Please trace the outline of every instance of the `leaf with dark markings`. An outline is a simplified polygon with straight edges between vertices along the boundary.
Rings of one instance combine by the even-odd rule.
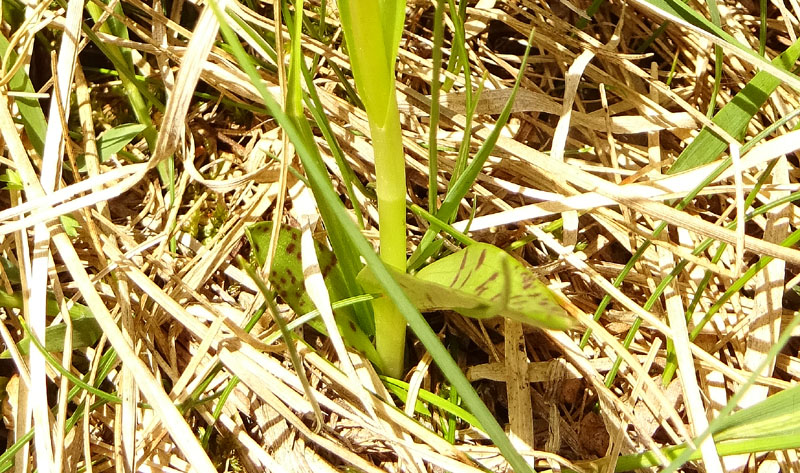
[[[313,311],[315,307],[305,289],[300,250],[301,230],[284,226],[280,230],[275,256],[269,276],[269,280],[276,292],[292,309],[296,314],[300,315]],[[378,360],[377,353],[366,332],[356,320],[348,306],[335,311],[336,323],[345,342],[366,355],[372,361]],[[326,282],[332,301],[340,300],[341,274],[335,256],[331,250],[317,241],[315,243],[320,270]],[[252,247],[256,262],[261,266],[265,263],[272,229],[272,222],[260,222],[247,228],[246,233]],[[308,324],[321,333],[328,334],[321,319],[315,317]]]
[[[480,319],[501,316],[542,328],[563,330],[571,327],[572,323],[550,290],[518,261],[501,249],[485,243],[476,243],[458,252],[441,259],[425,267],[414,276],[394,271],[394,277],[420,311],[453,310],[465,316]],[[358,276],[359,281],[365,289],[378,293],[379,287],[370,271],[366,267]]]

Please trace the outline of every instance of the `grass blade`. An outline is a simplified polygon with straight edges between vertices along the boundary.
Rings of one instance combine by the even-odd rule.
[[[734,98],[715,115],[713,122],[721,126],[732,136],[740,140],[744,138],[748,124],[781,82],[778,78],[765,71],[760,71],[753,78]],[[667,173],[673,174],[689,170],[716,160],[727,147],[727,143],[705,127],[681,154]],[[786,70],[790,70],[800,56],[800,39],[780,55],[773,60],[771,64]]]

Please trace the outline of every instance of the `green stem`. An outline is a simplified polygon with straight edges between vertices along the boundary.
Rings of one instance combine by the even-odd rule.
[[[375,161],[380,235],[380,254],[383,262],[399,271],[406,271],[406,220],[405,161],[395,87],[395,64],[400,36],[403,28],[405,4],[404,0],[341,0],[339,4],[341,19],[356,84],[366,110],[369,121]],[[392,302],[385,298],[374,301],[376,348],[385,365],[386,373],[393,377],[402,377],[406,322]]]
[[[375,159],[379,219],[380,251],[381,259],[388,265],[400,271],[405,271],[406,263],[406,237],[405,224],[406,214],[405,163],[396,98],[392,93],[383,128],[370,120]],[[405,319],[388,298],[382,298],[374,301],[376,336],[376,349],[383,360],[388,375],[402,378],[406,325]]]

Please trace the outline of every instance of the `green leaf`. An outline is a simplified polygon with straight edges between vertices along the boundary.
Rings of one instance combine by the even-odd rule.
[[[500,316],[538,327],[562,330],[570,328],[572,323],[547,287],[518,261],[501,249],[485,243],[476,243],[458,252],[441,259],[425,267],[414,276],[394,271],[393,276],[411,300],[420,311],[453,310],[467,317],[482,319]],[[379,285],[369,269],[365,268],[358,276],[359,281],[366,290],[379,291]]]
[[[81,227],[78,220],[69,215],[60,215],[60,221],[65,232],[69,236],[73,238],[77,237],[78,235],[77,229]]]
[[[796,409],[800,401],[800,386],[796,386],[775,394],[753,406],[743,409],[721,419],[713,436],[717,450],[721,456],[756,453],[760,452],[800,448],[800,410]],[[659,465],[659,460],[653,451],[622,456],[617,459],[616,472],[629,471]],[[665,448],[660,452],[672,461],[688,449],[685,444]],[[695,449],[689,457],[691,459],[699,459],[702,455]],[[599,464],[607,459],[602,459],[592,463]]]
[[[301,315],[315,310],[315,306],[305,290],[300,250],[301,230],[283,226],[279,234],[276,252],[269,276],[269,280],[276,292],[292,309],[296,314]],[[356,322],[350,307],[345,307],[335,311],[337,325],[345,341],[364,354],[372,361],[380,360],[365,330],[369,330],[369,326],[365,327]],[[315,242],[320,270],[324,278],[332,300],[341,300],[342,278],[334,253],[319,242]],[[246,228],[246,234],[251,244],[256,262],[260,265],[265,264],[273,222],[261,222]],[[318,317],[309,321],[309,325],[321,333],[328,334],[324,324]]]
[[[800,403],[800,385],[779,392],[752,406],[736,412],[722,419],[719,425],[719,430],[713,435],[716,442],[761,438],[766,437],[776,437],[782,435],[794,435],[798,440],[797,444],[800,445]]]
[[[117,126],[106,131],[99,136],[97,141],[99,160],[104,163],[114,154],[121,150],[146,128],[144,124],[130,123]]]
[[[14,102],[19,112],[19,116],[24,128],[29,141],[40,155],[43,154],[45,137],[47,126],[47,121],[37,98],[29,96],[30,97],[15,97]],[[8,91],[23,92],[29,94],[33,94],[35,90],[24,68],[20,68],[12,78],[8,85]],[[9,43],[5,37],[0,33],[0,57],[6,54]],[[16,53],[10,52],[8,65],[16,63],[18,57]]]
[[[86,306],[79,304],[73,304],[68,311],[72,321],[72,345],[73,349],[85,348],[94,345],[102,334],[102,331],[91,312]],[[46,336],[46,350],[53,352],[63,351],[64,340],[67,330],[66,324],[62,323],[45,328]],[[20,292],[10,294],[0,289],[0,307],[12,308],[21,310],[24,304]],[[46,315],[51,316],[59,313],[59,308],[53,295],[48,295],[46,303]],[[16,346],[22,354],[28,354],[31,339],[26,335]],[[0,354],[0,359],[10,358],[10,352],[6,350]]]
[[[386,0],[381,1],[341,0],[338,4],[341,21],[353,73],[357,88],[368,114],[379,124],[385,121],[388,107],[394,92],[394,67],[397,51],[390,51],[396,39],[398,45],[403,23],[402,19],[395,18],[398,14],[397,8],[402,6],[403,2]],[[384,7],[393,11],[383,11]]]
[[[0,263],[7,279],[13,285],[17,285],[21,283],[20,270],[18,266],[4,255],[0,255]]]
[[[379,0],[379,6],[384,24],[384,46],[386,50],[387,57],[390,62],[391,70],[394,70],[400,41],[405,21],[406,0]]]
[[[9,190],[13,190],[20,191],[24,189],[21,179],[19,175],[15,170],[11,169],[7,169],[3,174],[0,174],[0,182],[6,183],[5,188]]]
[[[72,348],[77,349],[89,347],[95,344],[102,334],[102,330],[93,315],[86,313],[81,316],[72,319]],[[67,331],[67,325],[64,323],[54,325],[50,326],[45,329],[45,348],[50,352],[59,352],[63,350],[64,346],[64,341]],[[30,348],[30,337],[26,336],[21,341],[17,343],[17,348],[23,355],[28,353]],[[7,359],[11,357],[10,352],[7,350],[0,354],[0,359]]]

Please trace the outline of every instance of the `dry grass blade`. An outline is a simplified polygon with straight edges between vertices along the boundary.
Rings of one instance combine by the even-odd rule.
[[[3,2],[0,77],[0,302],[0,337],[9,349],[6,419],[7,455],[0,455],[0,471],[100,471],[109,467],[174,471],[506,471],[508,464],[466,408],[430,354],[409,333],[404,379],[386,379],[337,332],[337,310],[359,299],[334,300],[311,243],[336,230],[319,213],[288,136],[264,110],[259,91],[218,32],[218,20],[204,1],[125,0],[85,4],[8,1]],[[647,464],[668,465],[675,454],[659,449],[687,442],[707,428],[760,366],[764,365],[738,408],[755,405],[800,381],[800,350],[793,340],[771,361],[768,356],[800,308],[797,294],[800,226],[798,170],[800,79],[681,19],[661,29],[651,3],[672,5],[671,0],[605,1],[595,13],[590,0],[463,1],[444,8],[442,45],[433,41],[435,1],[408,2],[395,75],[410,204],[435,211],[451,178],[488,140],[513,91],[529,30],[534,27],[533,46],[505,126],[443,240],[446,253],[471,240],[504,248],[548,284],[577,323],[571,332],[542,332],[511,321],[467,319],[444,310],[425,317],[532,468],[599,471],[632,464],[630,455],[651,451]],[[304,107],[294,119],[313,119],[309,133],[341,198],[374,242],[380,229],[374,195],[375,155],[369,122],[359,102],[336,6],[320,0],[305,1],[294,77],[283,73],[294,52],[284,46],[295,7],[268,2],[216,2],[255,63],[261,84],[284,105],[282,91],[294,86]],[[275,301],[294,332],[309,384],[304,389],[272,321],[260,316],[263,297],[234,261],[252,253],[244,232],[250,224],[271,219],[302,230],[304,277],[293,289],[310,295],[330,337],[306,326],[312,315]],[[798,6],[794,0],[767,9],[763,44],[756,33],[760,20],[744,2],[726,2],[720,25],[735,40],[774,59],[797,40]],[[16,343],[24,336],[20,316],[40,337],[50,325],[67,327],[78,304],[86,305],[105,336],[90,349],[69,349],[53,358],[19,353]],[[733,456],[710,436],[683,471],[796,470],[797,450]],[[770,72],[783,84],[759,100],[743,135],[706,114],[726,106],[758,71]],[[667,171],[704,127],[719,136],[732,165],[718,173],[719,161],[673,175]],[[108,152],[102,138],[146,123],[157,125]],[[410,252],[433,223],[407,212]],[[439,68],[439,112],[430,113],[435,69]],[[711,18],[705,1],[687,7]],[[726,50],[723,61],[715,65],[714,44]],[[323,423],[314,430],[315,403]],[[171,161],[174,180],[163,179]]]

